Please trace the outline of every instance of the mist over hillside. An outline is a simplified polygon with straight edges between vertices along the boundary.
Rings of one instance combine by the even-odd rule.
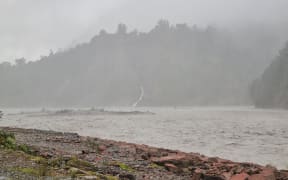
[[[146,33],[135,31],[127,32],[127,27],[123,24],[119,25],[116,33],[107,33],[104,29],[87,43],[80,44],[73,48],[55,53],[51,51],[50,56],[43,56],[40,60],[33,62],[28,62],[24,59],[17,59],[15,65],[5,62],[0,65],[0,105],[8,107],[67,106],[132,106],[142,96],[138,106],[167,106],[190,105],[246,105],[251,103],[249,96],[249,86],[253,80],[257,78],[269,63],[275,53],[275,49],[281,45],[281,41],[273,35],[260,30],[233,33],[229,31],[212,27],[200,28],[196,26],[191,27],[185,24],[170,25],[168,21],[161,20],[152,30]]]
[[[266,108],[281,108],[288,109],[288,42],[285,47],[280,51],[278,56],[274,60],[271,64],[264,72],[261,77],[257,78],[252,85],[251,90],[251,95],[254,103],[257,107]]]

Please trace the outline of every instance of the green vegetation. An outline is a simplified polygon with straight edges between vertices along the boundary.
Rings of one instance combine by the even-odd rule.
[[[31,168],[19,168],[18,171],[20,171],[20,172],[34,176],[39,176],[39,172],[35,169]]]
[[[164,169],[164,167],[154,163],[150,163],[152,164],[149,164],[149,167],[153,168]]]
[[[112,165],[116,166],[125,171],[132,172],[136,171],[133,169],[133,168],[122,162],[113,162]]]
[[[39,164],[44,163],[48,162],[47,161],[45,158],[38,156],[31,156],[31,158],[30,159],[35,162]]]
[[[51,175],[51,172],[47,165],[39,165],[41,166],[33,167],[26,167],[22,168],[20,167],[15,169],[15,171],[16,171],[27,174],[29,175],[38,177],[49,176]]]
[[[67,162],[67,166],[73,167],[85,170],[86,171],[97,171],[97,168],[92,164],[86,161],[81,160],[74,156],[75,157],[73,157]]]
[[[103,178],[107,180],[119,180],[119,178],[114,176],[108,175],[103,175],[105,176],[100,176],[100,178]]]
[[[63,157],[48,159],[38,156],[31,155],[21,151],[16,151],[8,149],[10,155],[17,157],[22,157],[27,160],[27,162],[31,161],[36,162],[28,166],[26,165],[22,167],[16,167],[11,169],[12,171],[17,172],[23,173],[31,176],[38,177],[42,177],[46,176],[55,178],[60,177],[67,177],[76,178],[82,176],[92,176],[99,177],[99,179],[112,180],[118,180],[118,178],[111,175],[107,175],[101,174],[97,172],[97,168],[92,164],[86,161],[79,159],[75,156],[65,160]],[[122,168],[127,169],[127,166],[121,165]]]
[[[15,137],[13,133],[3,132],[5,131],[0,131],[0,146],[1,148],[10,149],[14,149],[12,150],[16,149],[17,146],[16,143]]]
[[[15,137],[16,136],[12,133],[7,132],[3,131],[0,130],[0,148],[15,150],[23,151],[24,152],[28,154],[32,154],[32,152],[28,145],[23,144],[17,145]]]
[[[22,144],[18,146],[18,150],[22,151],[28,154],[32,154],[32,152],[30,148],[26,145],[24,144]]]
[[[22,163],[10,168],[12,172],[23,174],[39,178],[44,176],[56,178],[61,177],[67,177],[76,178],[82,176],[94,176],[100,179],[109,180],[118,180],[118,177],[113,176],[108,174],[102,174],[98,173],[98,168],[90,162],[80,159],[76,156],[65,158],[61,156],[52,158],[46,158],[33,154],[33,149],[26,145],[22,144],[19,145],[16,143],[15,134],[3,131],[0,131],[0,145],[2,149],[2,153],[5,153],[7,157],[10,157],[14,159],[19,159],[19,162],[24,162]],[[108,165],[119,167],[122,170],[130,172],[134,171],[131,167],[121,162],[117,162]],[[92,141],[88,144],[96,148],[99,146]]]
[[[60,158],[48,159],[38,156],[34,156],[27,154],[27,159],[35,162],[37,164],[32,167],[19,167],[14,169],[14,171],[16,171],[37,177],[50,176],[55,177],[59,176],[59,173],[57,173],[57,170],[62,169],[62,176],[68,176],[72,178],[75,178],[79,176],[85,176],[83,175],[94,176],[100,176],[97,172],[95,167],[91,164],[88,162],[81,160],[80,160],[76,157],[72,157],[70,160],[66,161],[61,157]],[[100,175],[104,177],[107,177],[104,175]],[[110,178],[105,178],[107,179],[111,178],[109,177]]]

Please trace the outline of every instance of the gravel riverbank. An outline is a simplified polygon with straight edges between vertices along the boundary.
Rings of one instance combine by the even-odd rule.
[[[12,179],[97,179],[132,179],[162,179],[181,180],[189,179],[198,180],[202,179],[237,180],[247,179],[254,180],[273,180],[275,179],[284,180],[288,179],[288,171],[282,170],[267,166],[266,167],[250,163],[238,163],[214,157],[208,157],[195,153],[189,153],[128,143],[102,139],[91,137],[82,137],[75,133],[64,133],[49,131],[3,127],[0,131],[15,135],[15,145],[7,148],[3,144],[0,150],[0,161],[1,165],[0,178],[5,179],[5,177]],[[13,140],[8,138],[9,142],[14,143]]]

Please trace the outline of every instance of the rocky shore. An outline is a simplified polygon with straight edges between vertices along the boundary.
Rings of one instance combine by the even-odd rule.
[[[0,130],[0,179],[98,179],[109,180],[124,179],[131,180],[135,179],[152,180],[162,179],[169,180],[183,180],[187,179],[196,180],[278,180],[288,180],[288,170],[281,170],[268,166],[263,166],[251,163],[239,163],[215,157],[208,157],[195,153],[186,153],[178,151],[152,147],[147,146],[90,137],[82,137],[74,133],[66,133],[28,129],[20,129],[16,128],[2,127]]]

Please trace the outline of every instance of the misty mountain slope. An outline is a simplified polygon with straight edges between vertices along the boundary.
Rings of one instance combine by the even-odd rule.
[[[264,72],[262,76],[254,82],[251,88],[251,93],[254,103],[257,107],[270,108],[283,108],[288,109],[288,42],[285,48],[281,50],[278,56],[272,63]]]
[[[18,59],[16,65],[5,63],[0,64],[0,105],[12,107],[17,106],[98,106],[119,105],[131,106],[140,96],[142,86],[145,95],[139,105],[212,105],[245,104],[249,103],[248,86],[260,73],[266,65],[265,59],[274,52],[268,44],[249,37],[255,36],[247,34],[247,39],[240,39],[226,32],[210,27],[204,28],[190,27],[184,24],[172,26],[166,21],[161,20],[149,33],[142,33],[135,31],[128,33],[125,25],[120,24],[116,33],[110,34],[103,30],[88,43],[78,45],[74,48],[51,54],[35,62],[26,63],[24,59]]]

